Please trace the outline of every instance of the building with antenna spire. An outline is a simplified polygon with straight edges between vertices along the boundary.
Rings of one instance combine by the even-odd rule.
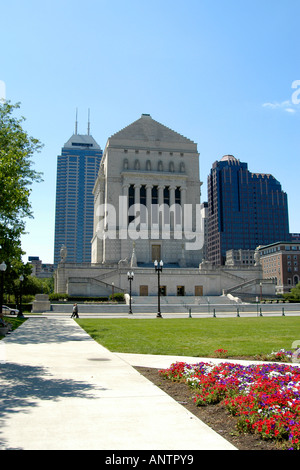
[[[68,263],[87,263],[91,262],[91,240],[93,236],[93,218],[94,204],[93,189],[97,176],[102,156],[102,151],[99,145],[90,134],[90,112],[88,109],[88,117],[87,134],[78,134],[78,112],[76,108],[75,132],[63,146],[61,153],[57,158],[56,204],[55,220],[54,265],[57,266],[61,259],[61,248],[64,247],[65,258]]]

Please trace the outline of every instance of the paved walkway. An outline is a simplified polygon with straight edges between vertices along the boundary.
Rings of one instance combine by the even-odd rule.
[[[155,367],[167,367],[177,359],[172,357],[114,354],[97,343],[70,318],[29,318],[24,324],[0,342],[0,450],[14,449],[35,450],[71,449],[82,450],[234,450],[233,446],[157,387],[137,372],[131,365],[143,365]],[[196,358],[187,358],[194,362]]]

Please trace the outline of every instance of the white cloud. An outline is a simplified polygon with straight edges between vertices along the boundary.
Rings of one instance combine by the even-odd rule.
[[[272,109],[281,109],[286,112],[291,113],[295,113],[296,111],[295,107],[294,107],[292,102],[288,100],[281,102],[272,102],[274,103],[268,102],[265,103],[261,106],[266,107]]]

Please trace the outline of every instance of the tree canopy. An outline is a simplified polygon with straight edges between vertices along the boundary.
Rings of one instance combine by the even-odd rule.
[[[25,231],[26,217],[33,217],[30,200],[31,188],[32,182],[42,182],[42,174],[34,170],[32,158],[35,153],[41,151],[42,145],[38,139],[32,137],[23,129],[22,125],[25,120],[24,117],[17,118],[13,115],[20,107],[20,103],[12,104],[8,101],[0,102],[0,262],[5,261],[11,271],[25,271],[20,264],[22,253],[20,237]]]
[[[300,301],[300,283],[298,283],[295,287],[291,289],[291,296],[295,299],[299,299]]]

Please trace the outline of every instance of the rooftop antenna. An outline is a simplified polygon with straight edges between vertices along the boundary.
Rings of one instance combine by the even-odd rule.
[[[77,135],[78,125],[77,118],[78,112],[78,108],[76,108],[76,114],[75,129],[75,135]]]
[[[88,124],[87,135],[90,135],[90,110],[88,107]]]

